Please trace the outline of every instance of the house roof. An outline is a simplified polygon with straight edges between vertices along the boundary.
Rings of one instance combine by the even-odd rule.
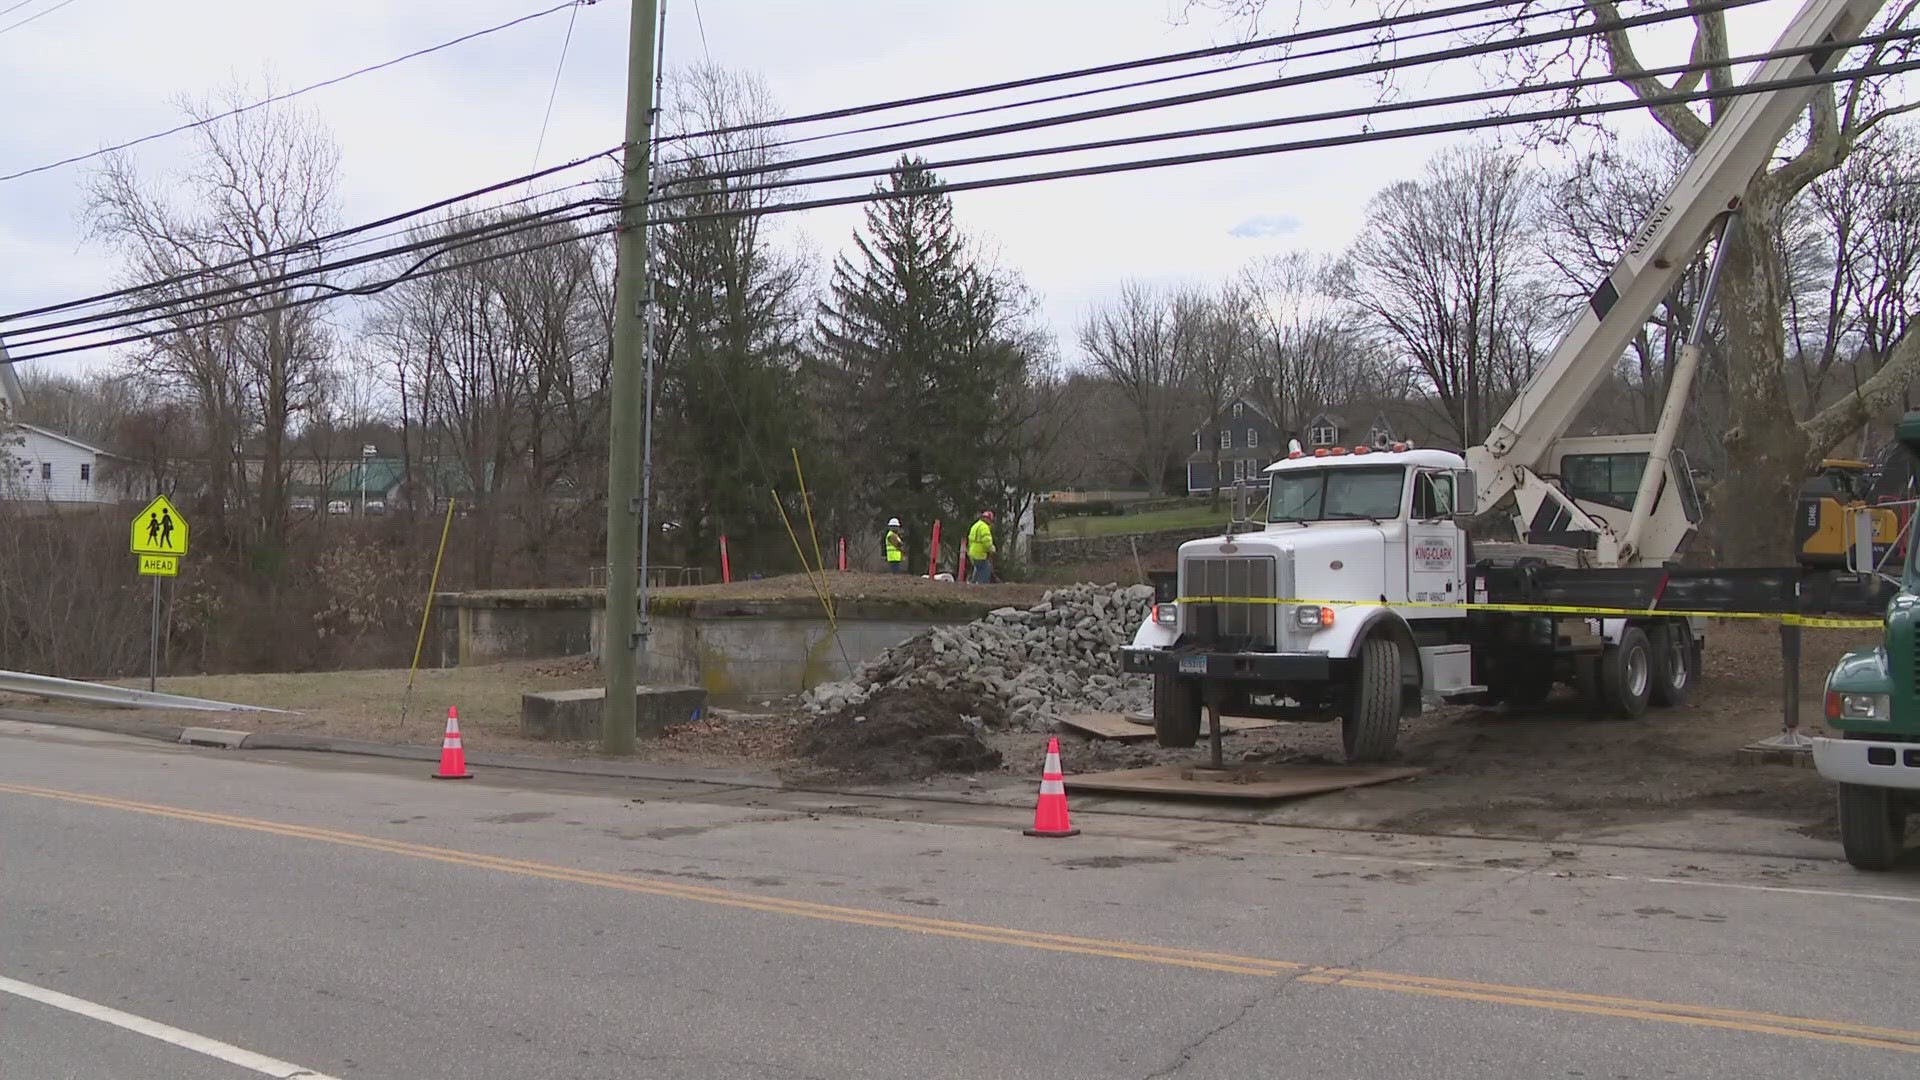
[[[15,430],[31,432],[87,451],[98,456],[121,457],[108,450],[56,431],[29,424],[17,423],[10,425]]]
[[[1191,434],[1197,435],[1224,416],[1228,415],[1234,405],[1240,405],[1271,424],[1275,422],[1256,403],[1244,397],[1235,397],[1225,403],[1220,413],[1193,430]]]

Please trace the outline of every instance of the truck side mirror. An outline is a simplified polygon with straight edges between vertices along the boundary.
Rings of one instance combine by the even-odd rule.
[[[1477,512],[1477,482],[1474,472],[1469,469],[1453,470],[1454,485],[1454,511],[1456,516],[1474,516]]]

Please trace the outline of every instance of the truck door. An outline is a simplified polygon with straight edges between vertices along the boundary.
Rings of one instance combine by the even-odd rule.
[[[1454,603],[1463,601],[1464,544],[1454,517],[1453,474],[1447,470],[1415,470],[1411,510],[1407,527],[1408,599],[1415,602]],[[1464,612],[1422,612],[1416,609],[1407,613],[1412,617],[1433,617],[1445,614],[1464,615]]]

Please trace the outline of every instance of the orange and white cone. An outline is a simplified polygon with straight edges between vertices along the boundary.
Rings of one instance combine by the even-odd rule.
[[[467,771],[458,723],[457,709],[450,706],[443,741],[439,770],[432,777],[438,779],[472,779],[472,774]]]
[[[1070,824],[1057,736],[1050,739],[1044,766],[1038,802],[1036,807],[1034,825],[1024,831],[1025,835],[1054,838],[1072,837],[1080,832]]]

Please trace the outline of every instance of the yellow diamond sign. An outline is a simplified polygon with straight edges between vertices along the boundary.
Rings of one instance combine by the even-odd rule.
[[[164,496],[156,498],[132,520],[130,550],[135,555],[172,556],[186,555],[189,545],[189,527],[187,521]]]

